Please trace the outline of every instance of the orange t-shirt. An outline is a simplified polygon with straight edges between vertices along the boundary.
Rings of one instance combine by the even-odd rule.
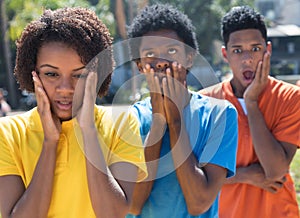
[[[221,190],[219,209],[220,218],[299,218],[299,211],[296,198],[296,194],[293,181],[289,173],[286,176],[287,180],[284,184],[284,187],[274,194],[258,187],[243,183],[224,185]],[[282,141],[294,144],[300,147],[300,88],[273,78],[269,77],[268,85],[259,99],[259,107],[265,119],[266,124],[274,136],[278,141]],[[229,81],[224,82],[200,91],[200,93],[214,97],[228,100],[235,106],[238,112],[238,130],[239,134],[238,141],[238,149],[236,165],[239,167],[246,166],[252,163],[259,162],[253,147],[247,116],[238,100],[234,95]]]

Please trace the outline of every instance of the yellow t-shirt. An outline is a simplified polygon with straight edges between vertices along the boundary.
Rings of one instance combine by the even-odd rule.
[[[53,191],[48,217],[62,218],[69,217],[95,217],[89,195],[86,171],[86,162],[83,150],[79,143],[80,137],[76,130],[76,121],[73,119],[69,121],[63,122],[61,134],[57,150],[57,157]],[[6,117],[0,119],[0,176],[9,175],[19,175],[23,181],[26,188],[29,185],[42,149],[44,135],[39,115],[36,108],[30,111],[20,115]],[[102,138],[101,146],[105,160],[108,166],[117,162],[129,162],[135,165],[139,168],[138,180],[144,179],[147,175],[142,143],[139,133],[138,122],[134,116],[130,115],[113,116],[111,108],[107,108],[99,106],[95,106],[95,123],[99,133],[98,138]]]

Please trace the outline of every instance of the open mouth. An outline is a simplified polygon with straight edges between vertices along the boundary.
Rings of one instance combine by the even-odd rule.
[[[252,81],[254,79],[255,75],[256,74],[252,71],[246,71],[244,72],[243,73],[244,79],[248,81]]]
[[[70,101],[57,101],[57,105],[59,109],[64,110],[70,110],[72,107],[72,102]]]

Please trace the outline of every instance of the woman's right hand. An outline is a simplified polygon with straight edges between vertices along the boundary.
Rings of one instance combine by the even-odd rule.
[[[50,102],[47,95],[42,83],[39,77],[35,71],[32,72],[32,73],[34,84],[35,92],[37,103],[37,108],[42,124],[44,132],[44,140],[46,141],[50,141],[57,143],[59,139],[61,130],[61,123],[59,119],[56,115],[51,112],[51,107]]]

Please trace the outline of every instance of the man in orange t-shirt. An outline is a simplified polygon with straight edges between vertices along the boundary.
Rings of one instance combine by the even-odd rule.
[[[236,175],[228,180],[221,190],[220,201],[220,218],[299,218],[299,211],[293,182],[289,173],[289,166],[297,149],[300,145],[300,88],[276,79],[269,76],[270,67],[271,43],[267,41],[266,27],[261,15],[248,6],[233,7],[222,19],[222,33],[224,44],[222,48],[222,53],[225,60],[229,65],[233,74],[233,78],[215,86],[200,91],[201,93],[218,98],[228,99],[238,110],[238,146]]]

